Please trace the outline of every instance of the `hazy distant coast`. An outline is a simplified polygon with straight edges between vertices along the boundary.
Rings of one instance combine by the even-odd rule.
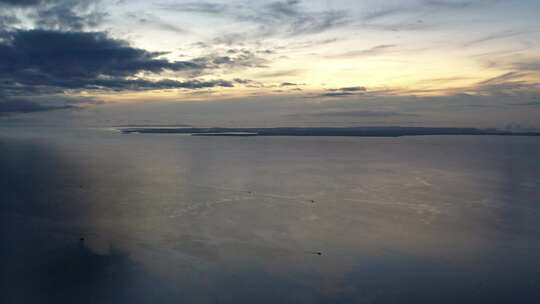
[[[493,129],[463,128],[440,128],[418,127],[356,127],[316,128],[288,128],[284,127],[272,128],[202,128],[183,127],[181,128],[175,127],[159,127],[143,128],[118,128],[125,134],[137,133],[146,134],[186,134],[194,136],[322,136],[375,137],[425,136],[430,135],[486,135],[509,136],[540,136],[540,132],[516,132]]]

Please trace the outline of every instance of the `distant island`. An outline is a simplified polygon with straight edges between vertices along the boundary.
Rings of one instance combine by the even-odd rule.
[[[322,136],[345,137],[390,137],[413,136],[446,135],[484,135],[507,136],[540,136],[540,132],[526,131],[521,132],[492,129],[466,128],[441,128],[419,127],[288,127],[266,128],[217,128],[171,127],[144,127],[142,128],[119,128],[123,134],[139,133],[142,134],[184,134],[194,136],[233,136],[237,137],[242,136]]]

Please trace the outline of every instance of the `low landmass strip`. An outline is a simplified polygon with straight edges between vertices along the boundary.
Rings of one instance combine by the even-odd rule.
[[[360,137],[389,137],[412,136],[443,135],[485,135],[508,136],[540,136],[540,132],[528,131],[510,131],[494,129],[464,128],[441,128],[419,127],[338,127],[332,128],[328,127],[312,128],[314,127],[304,128],[293,127],[261,128],[202,128],[184,127],[180,128],[176,127],[154,127],[150,128],[119,128],[125,134],[137,133],[144,134],[183,134],[195,136],[337,136]]]

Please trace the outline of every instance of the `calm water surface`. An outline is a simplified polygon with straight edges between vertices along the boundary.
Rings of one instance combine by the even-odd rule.
[[[328,138],[267,137],[234,138],[157,135],[124,135],[105,129],[0,128],[0,257],[1,303],[540,303],[540,142],[539,138],[481,137]]]

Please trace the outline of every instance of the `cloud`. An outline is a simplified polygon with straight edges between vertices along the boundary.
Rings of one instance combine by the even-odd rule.
[[[428,11],[435,14],[437,11],[444,10],[444,12],[453,11],[459,11],[467,9],[477,9],[489,6],[502,1],[500,0],[421,0],[419,1],[414,1],[407,4],[391,5],[378,10],[372,11],[364,15],[362,19],[365,21],[371,21],[405,13],[415,13],[419,15]]]
[[[506,96],[519,95],[523,96],[527,95],[536,96],[540,93],[540,83],[528,81],[528,74],[520,71],[511,71],[485,80],[478,83],[469,90],[477,94],[492,96]]]
[[[45,2],[45,0],[0,0],[0,4],[2,4],[14,6],[30,6],[40,4],[43,2]]]
[[[379,9],[370,11],[364,14],[361,18],[364,27],[379,30],[391,31],[432,29],[435,25],[426,23],[418,18],[432,16],[438,14],[445,15],[443,14],[462,12],[468,10],[478,10],[503,1],[499,0],[418,0],[420,1],[400,2],[396,5],[386,5]],[[395,19],[400,19],[401,21],[395,23]]]
[[[525,60],[521,62],[517,62],[512,64],[512,68],[513,68],[520,71],[527,72],[532,72],[539,73],[540,71],[540,58],[534,58],[536,59],[531,59]]]
[[[475,84],[470,90],[479,94],[508,96],[510,95],[533,96],[540,96],[540,59],[534,54],[527,55],[512,50],[489,54],[482,54],[478,56],[487,68],[498,71],[502,71],[499,75],[486,79]]]
[[[415,114],[386,111],[361,110],[331,110],[327,111],[307,114],[310,116],[325,117],[341,117],[345,116],[354,117],[376,117],[380,118],[389,117],[395,117],[402,116],[400,117],[409,116],[407,117],[418,116]]]
[[[41,112],[54,110],[69,109],[74,108],[73,106],[67,105],[54,106],[50,105],[45,105],[27,100],[21,99],[16,99],[2,100],[0,96],[0,115],[10,113],[20,113]]]
[[[20,23],[20,20],[14,15],[0,15],[0,28],[4,29],[4,30]]]
[[[352,51],[347,52],[333,55],[326,56],[326,57],[331,58],[347,58],[362,57],[377,56],[383,54],[396,47],[396,45],[394,44],[380,44],[382,45],[377,45],[368,49]]]
[[[159,29],[176,33],[186,33],[186,30],[171,23],[165,21],[158,17],[148,13],[138,14],[133,13],[129,13],[125,15],[129,18],[133,19],[140,24],[144,26],[152,26]]]
[[[401,13],[404,9],[400,7],[393,7],[389,8],[375,11],[372,11],[368,13],[363,15],[362,20],[366,22],[372,21],[399,13]]]
[[[343,97],[356,95],[356,94],[349,92],[328,92],[326,93],[320,94],[319,97]]]
[[[40,6],[37,10],[37,23],[39,28],[62,30],[81,30],[87,28],[97,27],[103,21],[107,14],[97,9],[95,5],[96,1],[87,1],[81,0],[75,1],[61,1],[51,6]]]
[[[522,35],[526,32],[519,31],[515,31],[511,30],[512,31],[505,31],[492,34],[488,35],[484,37],[473,40],[468,42],[464,44],[465,47],[469,47],[478,44],[490,41],[507,38],[516,36],[521,35]]]
[[[247,49],[227,49],[224,55],[222,50],[218,51],[213,51],[209,54],[193,59],[192,62],[197,63],[209,70],[223,69],[227,72],[230,72],[236,69],[241,69],[251,67],[266,68],[269,62],[269,61],[261,56],[257,53]]]
[[[415,31],[433,29],[437,26],[433,24],[428,24],[421,20],[415,20],[413,21],[396,22],[386,23],[372,23],[364,24],[363,27],[381,31],[391,31],[395,32],[402,31]]]
[[[288,82],[284,82],[279,85],[282,87],[290,87],[299,86],[299,84],[295,83]]]
[[[236,78],[235,77],[234,82],[242,85],[248,88],[262,88],[266,87],[264,84],[258,81],[247,79]]]
[[[481,85],[488,85],[504,83],[520,78],[522,75],[516,72],[508,72],[501,75],[484,80],[479,83]]]
[[[343,26],[349,22],[347,12],[342,10],[311,11],[306,9],[299,0],[288,0],[284,1],[275,1],[264,4],[257,4],[253,2],[238,4],[219,4],[208,2],[196,2],[165,4],[158,6],[169,11],[173,10],[186,13],[197,13],[215,16],[221,18],[227,18],[242,22],[252,23],[258,26],[256,33],[252,33],[251,38],[258,38],[278,35],[295,36],[305,34],[314,34],[323,32]]]
[[[338,89],[337,90],[337,91],[352,92],[364,92],[368,90],[364,87],[360,86],[356,86],[354,87],[345,87]]]
[[[229,11],[230,8],[229,5],[206,2],[201,1],[199,2],[175,3],[173,4],[164,4],[160,5],[160,8],[168,10],[174,10],[188,12],[196,13],[217,14],[223,13]]]
[[[72,30],[78,31],[95,27],[102,23],[107,14],[101,7],[101,0],[25,0],[21,1],[9,0],[0,0],[0,6],[3,5],[3,10],[9,12],[16,8],[18,13],[23,15],[25,19],[32,22],[34,28],[65,31]]]
[[[363,94],[367,92],[366,88],[362,86],[355,86],[353,87],[345,87],[334,89],[328,89],[326,90],[328,91],[317,96],[319,97],[345,97],[359,95]]]
[[[499,2],[502,2],[499,0],[423,0],[420,4],[424,6],[440,9],[446,9],[459,10],[469,8],[479,8]]]
[[[287,70],[282,70],[267,72],[258,73],[256,76],[260,78],[278,78],[288,76],[297,76],[303,73],[304,71],[300,69],[291,69]]]
[[[528,102],[518,103],[513,103],[510,105],[515,106],[532,106],[537,107],[535,106],[540,106],[540,101],[532,101]]]
[[[107,34],[99,32],[63,32],[44,30],[34,30],[24,31],[21,30],[3,34],[0,44],[0,91],[9,96],[16,96],[26,94],[49,94],[58,93],[64,90],[126,90],[189,89],[195,89],[215,87],[232,87],[234,83],[222,80],[189,80],[183,81],[164,79],[156,81],[143,78],[147,74],[159,74],[165,71],[178,72],[199,72],[207,68],[206,62],[182,61],[173,62],[160,58],[163,53],[149,51],[132,47],[124,41],[110,38]]]
[[[154,90],[181,89],[199,89],[219,87],[233,87],[234,85],[232,82],[224,80],[215,80],[205,81],[197,80],[181,81],[166,79],[156,81],[152,81],[144,79],[132,79],[115,78],[111,79],[96,79],[90,84],[85,85],[89,88],[94,89],[110,89],[119,91],[123,91],[127,90],[131,91]]]
[[[0,43],[0,76],[4,78],[10,76],[26,76],[29,80],[19,77],[17,81],[37,83],[41,80],[70,77],[78,79],[86,79],[101,76],[130,76],[140,72],[148,72],[159,73],[166,69],[176,71],[203,68],[198,64],[191,62],[172,62],[157,58],[163,53],[150,52],[129,46],[125,41],[109,38],[106,33],[96,32],[61,32],[45,30],[34,30],[24,31],[21,30],[4,34]]]

